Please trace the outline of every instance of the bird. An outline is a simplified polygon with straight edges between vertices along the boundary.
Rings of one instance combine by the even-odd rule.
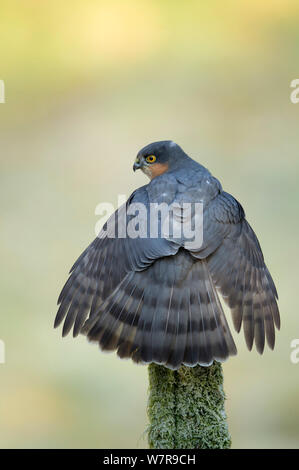
[[[111,216],[95,239],[83,252],[73,266],[58,299],[58,309],[54,325],[56,329],[63,321],[62,336],[66,336],[73,328],[73,337],[83,334],[89,341],[97,343],[102,351],[116,351],[120,358],[131,358],[134,362],[144,364],[157,363],[175,371],[182,366],[209,366],[215,361],[223,362],[237,354],[237,349],[225,315],[221,299],[227,304],[230,310],[234,329],[239,333],[242,326],[247,347],[251,351],[254,344],[258,353],[263,354],[266,341],[270,349],[275,349],[275,328],[280,330],[280,316],[277,303],[278,295],[274,282],[266,265],[258,239],[247,220],[242,206],[233,196],[223,190],[220,181],[212,175],[209,170],[186,154],[179,145],[170,140],[149,143],[139,151],[133,165],[133,171],[140,170],[150,179],[148,183],[134,191],[125,203]],[[183,234],[174,236],[165,229],[165,222],[173,207],[178,207],[174,221],[180,226],[188,219],[182,206],[188,203],[201,208],[201,225],[197,224],[201,237],[194,244]],[[166,216],[158,215],[158,234],[149,237],[150,207],[166,204]],[[132,211],[133,206],[143,206],[145,211],[137,224]],[[128,236],[129,224],[145,228],[141,235]],[[189,223],[194,222],[198,213],[194,209],[189,214]]]

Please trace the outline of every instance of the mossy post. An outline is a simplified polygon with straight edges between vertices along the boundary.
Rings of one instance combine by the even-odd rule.
[[[148,412],[149,422],[148,434],[149,448],[154,449],[203,449],[230,448],[231,440],[227,424],[224,406],[225,396],[223,389],[223,376],[221,363],[215,362],[209,367],[196,366],[192,368],[183,366],[178,370],[174,371],[156,364],[149,364],[149,393]]]

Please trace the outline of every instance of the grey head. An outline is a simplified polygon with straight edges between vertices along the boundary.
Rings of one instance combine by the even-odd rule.
[[[141,149],[138,153],[133,166],[133,170],[141,169],[150,179],[152,179],[168,171],[177,170],[191,164],[196,164],[196,162],[187,155],[178,144],[170,140],[163,141],[160,141],[149,144]]]

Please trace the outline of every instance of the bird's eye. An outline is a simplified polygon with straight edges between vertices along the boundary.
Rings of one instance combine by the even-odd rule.
[[[146,161],[149,163],[152,163],[156,161],[156,157],[154,155],[150,155],[146,157]]]

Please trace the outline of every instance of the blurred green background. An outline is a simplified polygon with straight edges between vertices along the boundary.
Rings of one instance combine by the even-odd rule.
[[[117,194],[127,194],[147,181],[144,175],[132,172],[132,163],[138,150],[151,141],[169,139],[176,141],[192,156],[205,165],[242,204],[260,240],[266,260],[279,291],[282,326],[274,353],[267,350],[263,356],[246,350],[242,334],[233,333],[240,353],[224,364],[226,407],[234,448],[299,448],[299,366],[290,362],[290,340],[299,337],[298,302],[298,244],[299,106],[290,102],[290,82],[299,76],[299,3],[291,0],[212,1],[142,0],[0,1],[0,78],[6,82],[6,104],[0,104],[1,212],[1,310],[0,337],[6,344],[6,364],[0,364],[0,447],[143,448],[147,446],[144,431],[146,427],[147,368],[98,351],[97,346],[88,344],[84,338],[61,338],[61,332],[52,329],[58,295],[72,263],[94,237],[94,227],[98,219],[94,211],[99,202],[117,202]]]

